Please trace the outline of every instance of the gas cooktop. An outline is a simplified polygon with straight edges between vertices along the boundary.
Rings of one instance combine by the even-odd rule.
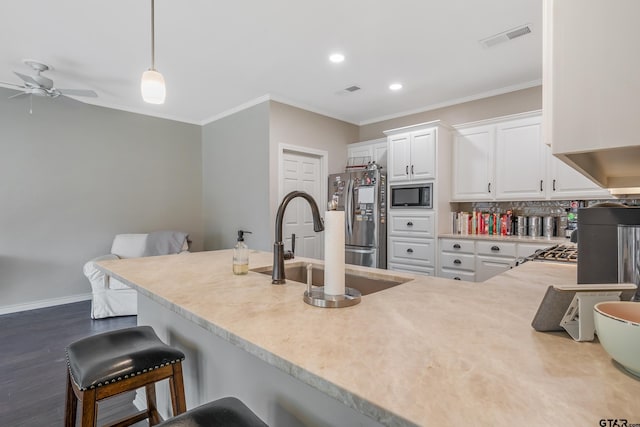
[[[567,243],[569,244],[558,244],[549,248],[536,251],[536,252],[527,259],[537,261],[549,261],[560,262],[577,263],[577,258],[578,252],[576,244]]]

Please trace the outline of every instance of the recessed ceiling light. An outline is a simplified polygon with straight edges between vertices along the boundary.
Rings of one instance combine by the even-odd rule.
[[[398,83],[394,83],[389,85],[389,89],[395,91],[402,89],[402,84]]]
[[[334,53],[329,56],[329,60],[334,63],[340,63],[344,61],[345,57],[343,54],[338,53]]]

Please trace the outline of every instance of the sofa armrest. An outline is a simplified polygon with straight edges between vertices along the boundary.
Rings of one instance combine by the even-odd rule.
[[[100,270],[96,268],[95,263],[101,261],[106,260],[110,260],[119,259],[118,255],[110,254],[97,257],[85,263],[83,269],[84,274],[90,282],[93,292],[99,292],[108,289],[109,285],[109,276]]]

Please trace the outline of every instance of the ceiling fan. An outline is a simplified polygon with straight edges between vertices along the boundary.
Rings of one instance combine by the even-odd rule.
[[[34,60],[24,60],[24,63],[36,72],[32,75],[28,75],[13,71],[19,78],[23,80],[23,85],[11,84],[13,83],[0,82],[1,85],[19,89],[23,92],[10,96],[9,99],[29,95],[33,95],[52,98],[56,98],[60,96],[70,96],[93,97],[98,97],[97,93],[92,90],[78,89],[59,89],[54,87],[53,80],[40,74],[43,72],[52,69],[52,67]]]

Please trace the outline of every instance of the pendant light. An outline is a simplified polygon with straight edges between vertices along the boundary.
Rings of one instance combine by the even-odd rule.
[[[163,76],[155,68],[155,42],[154,19],[154,0],[151,0],[151,57],[152,61],[151,68],[143,73],[141,83],[141,91],[143,99],[145,102],[153,104],[163,104],[165,100],[166,94],[165,82]]]

